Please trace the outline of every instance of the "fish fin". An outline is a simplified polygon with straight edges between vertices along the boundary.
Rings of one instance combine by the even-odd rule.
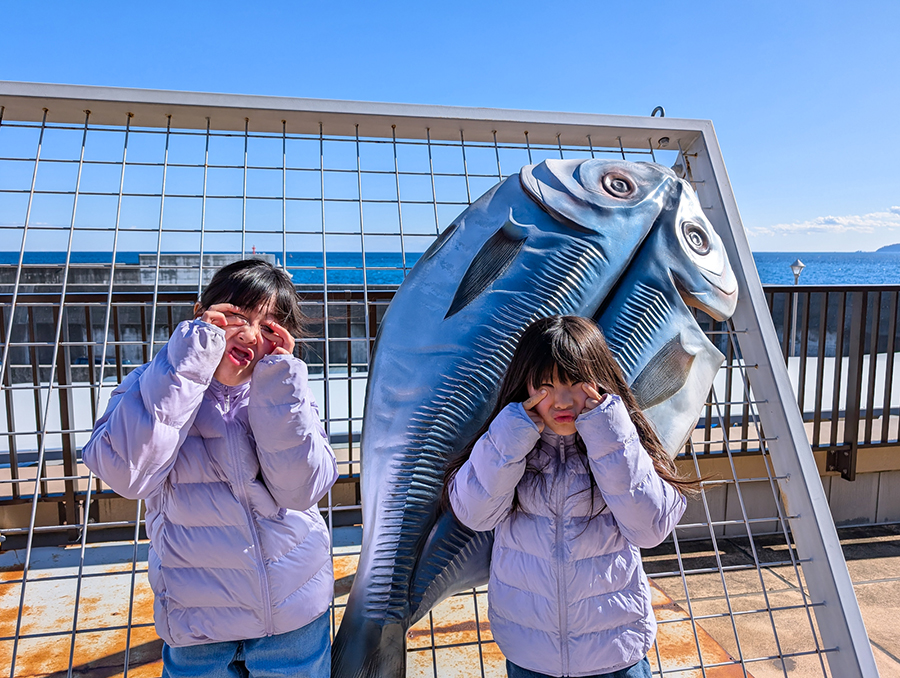
[[[505,224],[488,239],[472,260],[458,287],[445,319],[454,315],[477,297],[506,270],[521,249],[527,236],[525,228],[509,219]]]
[[[640,363],[645,348],[663,325],[673,310],[671,304],[663,292],[641,282],[637,282],[616,314],[614,324],[609,328],[602,328],[610,348],[616,357],[628,382]]]
[[[685,348],[680,335],[671,339],[647,364],[631,385],[632,390],[641,409],[646,409],[669,399],[682,388],[687,381],[693,363],[696,356]]]
[[[421,260],[427,260],[435,256],[440,249],[444,246],[457,229],[459,225],[458,222],[453,222],[440,234],[422,256]]]
[[[410,627],[443,599],[461,591],[482,585],[488,581],[491,551],[493,540],[493,532],[474,532],[460,523],[449,510],[440,515],[425,544],[415,571],[410,589]]]

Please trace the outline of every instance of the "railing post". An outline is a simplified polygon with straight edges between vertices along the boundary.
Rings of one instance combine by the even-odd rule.
[[[850,294],[851,322],[849,337],[849,355],[847,377],[847,394],[844,417],[843,445],[829,450],[827,464],[840,472],[843,479],[855,481],[858,445],[863,367],[863,358],[865,350],[865,330],[868,293],[863,291],[855,291]],[[838,355],[835,360],[841,360],[842,356]],[[843,328],[837,328],[840,333]]]
[[[20,499],[21,489],[19,481],[20,475],[18,453],[18,443],[16,433],[16,420],[13,391],[9,388],[13,382],[13,377],[11,365],[13,361],[13,352],[9,350],[6,365],[0,364],[0,375],[2,375],[2,386],[7,426],[7,433],[8,456],[11,483],[10,490],[12,499]],[[12,342],[12,330],[9,337],[5,336],[6,320],[4,311],[6,307],[5,302],[0,307],[0,343]],[[14,313],[15,309],[10,307],[9,313]]]
[[[66,524],[77,527],[80,522],[76,500],[75,481],[71,479],[77,475],[76,448],[72,431],[74,427],[74,416],[71,363],[69,345],[69,331],[64,299],[58,311],[63,316],[61,325],[62,335],[62,343],[57,353],[57,380],[60,387],[57,391],[59,402],[59,409],[61,436],[61,448],[64,474],[67,478],[64,482],[64,505],[60,513],[60,519],[64,518]],[[78,531],[73,529],[68,531],[68,539],[75,542],[78,538]]]
[[[789,357],[794,357],[797,353],[796,349],[797,337],[797,316],[798,294],[796,290],[793,290],[791,297],[791,315],[790,344]]]

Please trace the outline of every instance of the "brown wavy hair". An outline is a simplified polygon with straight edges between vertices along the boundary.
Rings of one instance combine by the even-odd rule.
[[[644,448],[650,457],[657,474],[682,494],[693,495],[699,491],[699,481],[681,476],[637,402],[626,382],[622,372],[601,331],[593,321],[575,316],[551,316],[534,321],[523,333],[502,381],[496,404],[486,422],[457,457],[450,461],[445,471],[443,494],[444,507],[449,507],[449,485],[462,465],[467,461],[477,440],[487,432],[490,424],[504,407],[513,402],[523,402],[529,398],[528,385],[537,390],[543,384],[556,378],[570,384],[584,382],[595,385],[599,392],[618,395],[626,407]],[[581,437],[577,435],[576,446],[586,465],[587,452]],[[520,510],[517,492],[513,501],[513,510]],[[593,475],[589,473],[592,491],[595,484]],[[526,468],[526,473],[540,471]]]

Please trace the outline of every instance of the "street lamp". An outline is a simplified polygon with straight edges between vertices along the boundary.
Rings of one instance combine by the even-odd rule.
[[[790,338],[791,343],[789,354],[792,358],[795,354],[795,339],[798,297],[796,290],[793,294],[793,304],[791,329]],[[794,286],[798,285],[799,277],[805,266],[799,258],[792,263],[790,267],[794,277]]]
[[[801,273],[805,266],[801,260],[797,259],[791,265],[790,267],[794,276],[794,284],[797,285]]]

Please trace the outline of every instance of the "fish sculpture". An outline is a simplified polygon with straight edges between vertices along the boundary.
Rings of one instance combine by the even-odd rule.
[[[605,301],[598,322],[640,406],[653,425],[667,451],[674,459],[695,427],[715,376],[725,357],[712,343],[698,325],[688,306],[700,309],[717,321],[727,320],[735,311],[737,300],[737,282],[729,263],[721,240],[703,214],[695,194],[685,181],[680,188],[687,191],[678,201],[678,208],[661,218],[611,295]]]
[[[363,541],[358,568],[332,652],[334,678],[400,678],[405,675],[405,631],[445,597],[488,581],[492,534],[471,532],[440,506],[444,470],[485,421],[494,404],[496,390],[523,330],[534,320],[557,313],[597,318],[631,379],[648,387],[644,402],[652,424],[681,445],[695,423],[712,379],[709,368],[723,356],[703,337],[687,306],[694,306],[724,320],[735,310],[737,287],[720,240],[704,218],[692,188],[669,169],[656,164],[593,160],[549,160],[522,168],[470,205],[427,250],[398,290],[380,326],[368,380],[362,444]],[[663,386],[650,377],[675,369]],[[652,301],[646,310],[633,294],[634,289]]]

